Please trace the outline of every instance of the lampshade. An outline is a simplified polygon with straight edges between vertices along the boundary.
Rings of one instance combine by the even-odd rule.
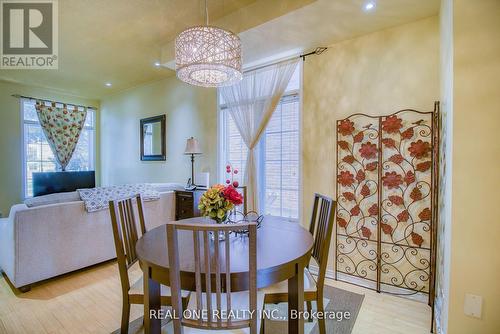
[[[202,154],[202,153],[198,140],[193,137],[187,139],[186,144],[185,150],[184,154]]]
[[[241,62],[241,45],[240,38],[232,32],[216,27],[207,25],[191,27],[180,33],[175,42],[176,73],[179,79],[189,84],[206,87],[217,87],[231,85],[242,79]]]

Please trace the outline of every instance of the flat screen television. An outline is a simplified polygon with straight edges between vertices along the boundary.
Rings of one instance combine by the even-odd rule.
[[[95,171],[65,171],[63,172],[37,172],[33,173],[33,196],[40,196],[55,193],[76,191],[76,189],[89,188],[95,188]]]

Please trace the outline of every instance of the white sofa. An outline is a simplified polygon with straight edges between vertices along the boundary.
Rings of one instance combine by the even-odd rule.
[[[26,291],[30,284],[102,262],[116,257],[109,212],[108,209],[90,213],[86,211],[83,201],[72,201],[68,202],[29,207],[25,204],[14,205],[11,209],[9,217],[0,219],[0,266],[14,286]],[[145,212],[146,228],[150,229],[175,219],[175,194],[173,190],[160,192],[160,200],[145,202]]]

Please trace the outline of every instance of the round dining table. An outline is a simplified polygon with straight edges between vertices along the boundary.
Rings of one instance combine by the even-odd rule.
[[[291,310],[297,310],[297,314],[303,310],[304,304],[304,268],[308,265],[313,244],[313,236],[298,223],[281,218],[266,216],[257,231],[257,287],[262,288],[288,279],[288,333],[304,333],[304,322],[302,317],[291,317]],[[166,225],[161,225],[147,232],[137,241],[136,250],[144,275],[144,324],[146,333],[161,333],[161,320],[149,316],[151,310],[157,310],[161,309],[160,300],[160,285],[170,286],[169,268]],[[229,237],[231,254],[239,255],[230,257],[231,292],[249,290],[248,279],[248,237],[239,235]],[[181,289],[189,291],[195,291],[195,263],[193,253],[193,238],[190,231],[178,231],[179,263],[181,274]],[[191,223],[198,222],[209,223],[208,218],[196,217],[181,221]]]

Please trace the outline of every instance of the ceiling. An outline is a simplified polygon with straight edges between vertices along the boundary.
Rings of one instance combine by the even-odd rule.
[[[204,22],[203,0],[59,0],[59,70],[0,70],[0,79],[48,88],[64,93],[89,98],[101,98],[116,92],[173,75],[173,71],[167,68],[173,59],[173,41],[178,33],[190,25],[200,24]],[[210,22],[239,34],[243,45],[243,59],[246,66],[300,52],[321,45],[328,45],[334,42],[437,14],[439,9],[439,0],[378,0],[376,9],[366,13],[362,9],[365,0],[209,0]],[[155,67],[157,60],[166,66]],[[106,87],[105,82],[112,82],[112,87]]]

